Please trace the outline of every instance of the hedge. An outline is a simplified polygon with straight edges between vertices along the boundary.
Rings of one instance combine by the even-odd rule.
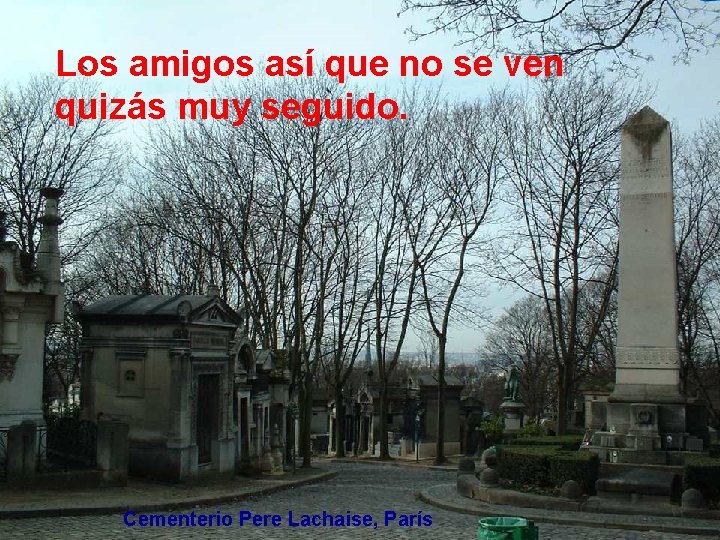
[[[596,454],[585,451],[566,451],[560,446],[550,446],[543,444],[537,443],[533,446],[525,446],[513,445],[497,447],[498,473],[501,478],[527,485],[549,486],[560,487],[566,480],[574,480],[578,482],[585,493],[593,493],[599,470],[599,460]]]
[[[582,443],[583,437],[579,435],[564,435],[562,436],[545,436],[523,437],[521,436],[510,441],[506,444],[514,445],[529,446],[554,446],[559,447],[565,451],[577,451]]]
[[[685,455],[684,476],[684,489],[693,488],[700,490],[707,500],[715,500],[720,499],[720,459],[699,455]]]
[[[501,478],[524,484],[531,484],[544,486],[549,484],[548,471],[548,457],[560,451],[560,447],[540,446],[533,447],[507,446],[500,446],[496,449],[498,474]]]
[[[568,480],[574,480],[579,483],[584,493],[593,494],[595,491],[595,483],[599,475],[600,462],[597,454],[589,451],[576,451],[571,453],[554,455],[549,458],[549,480],[552,485],[559,487]]]
[[[720,443],[712,443],[708,446],[708,450],[710,457],[715,458],[720,458]]]

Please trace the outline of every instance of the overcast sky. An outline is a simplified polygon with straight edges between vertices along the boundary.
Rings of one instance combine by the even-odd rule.
[[[207,90],[188,79],[171,79],[164,81],[142,81],[124,75],[132,55],[179,54],[187,48],[191,56],[201,54],[238,56],[246,54],[258,60],[272,54],[303,54],[312,47],[317,58],[338,54],[385,55],[390,61],[392,70],[401,54],[438,55],[449,67],[453,58],[466,51],[453,47],[452,35],[435,36],[413,43],[404,31],[408,24],[422,22],[420,17],[397,17],[399,0],[290,0],[134,1],[108,2],[84,0],[39,0],[23,2],[0,0],[4,23],[0,37],[0,81],[11,86],[37,73],[55,73],[58,48],[64,50],[69,62],[83,55],[114,55],[118,60],[119,74],[111,78],[97,78],[103,90],[128,98],[137,90],[142,90],[146,98],[161,97],[169,103],[189,94],[197,95]],[[657,86],[656,97],[650,105],[667,118],[683,133],[692,133],[703,119],[720,114],[720,47],[706,55],[697,56],[690,65],[673,65],[670,45],[658,42],[647,44],[656,61],[642,68],[642,82]],[[428,81],[442,86],[452,99],[471,99],[483,95],[491,85],[505,85],[509,79],[498,68],[490,77],[457,78],[446,68],[447,75]],[[450,340],[449,351],[471,352],[479,345],[478,331],[458,330]],[[490,308],[499,313],[509,293],[494,291],[487,300]],[[528,80],[522,75],[513,84],[526,85]],[[374,83],[385,85],[385,79]]]

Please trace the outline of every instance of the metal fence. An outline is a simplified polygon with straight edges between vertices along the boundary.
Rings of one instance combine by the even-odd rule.
[[[95,423],[85,420],[80,420],[74,417],[61,417],[48,422],[46,444],[47,460],[67,466],[71,465],[92,467],[96,466],[97,448],[97,427]]]

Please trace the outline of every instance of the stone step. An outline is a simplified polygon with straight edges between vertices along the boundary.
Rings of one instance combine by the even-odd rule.
[[[601,474],[600,478],[596,482],[596,490],[599,497],[636,502],[656,502],[669,501],[672,495],[679,493],[681,486],[681,476],[670,470],[658,470],[647,467],[618,467]]]
[[[682,476],[684,473],[684,469],[682,466],[670,465],[644,464],[616,463],[602,462],[600,465],[600,476],[611,476],[623,471],[634,469],[655,470],[662,472],[667,472]]]
[[[658,465],[663,466],[668,465],[668,453],[660,450],[643,450],[619,449],[619,457],[618,462],[622,463],[644,465]]]

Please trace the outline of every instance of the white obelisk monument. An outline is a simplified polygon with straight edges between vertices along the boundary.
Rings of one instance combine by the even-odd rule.
[[[642,449],[651,449],[659,444],[659,435],[666,432],[683,432],[685,427],[685,402],[679,391],[679,367],[677,309],[677,286],[675,256],[671,133],[668,122],[649,107],[644,107],[623,125],[621,139],[619,290],[618,301],[618,332],[616,352],[616,385],[608,404],[608,428],[622,434],[644,433],[655,442],[645,441]],[[628,447],[637,442],[631,436]]]

